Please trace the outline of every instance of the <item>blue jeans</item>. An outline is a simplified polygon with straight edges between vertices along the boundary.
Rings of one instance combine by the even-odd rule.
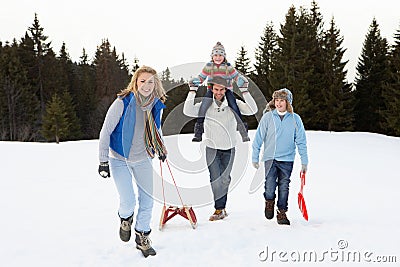
[[[278,185],[278,197],[277,206],[279,210],[283,210],[287,211],[288,209],[289,186],[291,173],[292,173],[293,165],[294,162],[288,162],[272,160],[267,160],[269,161],[265,161],[265,171],[266,175],[265,182],[265,189],[264,196],[265,200],[271,200],[275,199],[275,194],[276,188]]]
[[[212,90],[207,90],[207,91],[202,100],[199,110],[197,122],[204,122],[205,116],[208,109],[211,105],[213,100],[213,94]],[[237,104],[236,99],[232,90],[228,89],[226,89],[225,97],[226,97],[228,104],[228,105],[234,112],[237,123],[242,123],[243,119],[242,115]]]
[[[151,230],[150,226],[153,204],[153,199],[152,195],[153,191],[153,167],[150,159],[146,159],[142,161],[133,163],[113,158],[110,158],[111,175],[114,180],[116,186],[119,194],[120,200],[119,210],[118,213],[121,218],[127,218],[134,214],[136,203],[136,198],[132,180],[135,179],[138,190],[138,199],[139,205],[138,212],[136,219],[135,229],[139,231],[144,231],[146,232]]]
[[[207,165],[209,170],[211,186],[214,198],[214,205],[215,209],[223,209],[226,207],[227,197],[229,187],[231,179],[230,175],[233,165],[235,154],[235,148],[230,149],[226,150],[214,149],[206,146],[206,157]]]

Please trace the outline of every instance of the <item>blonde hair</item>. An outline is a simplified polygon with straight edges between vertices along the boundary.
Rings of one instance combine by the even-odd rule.
[[[139,76],[143,73],[149,73],[153,75],[154,81],[155,86],[154,91],[156,95],[162,102],[166,102],[166,92],[159,77],[158,76],[156,71],[152,68],[148,66],[142,66],[136,70],[128,86],[119,93],[117,95],[122,98],[126,97],[130,92],[132,92],[136,94],[138,91],[137,81]]]

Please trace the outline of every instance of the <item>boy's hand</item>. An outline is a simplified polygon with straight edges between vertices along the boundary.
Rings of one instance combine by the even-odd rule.
[[[302,164],[301,167],[301,172],[302,172],[306,173],[307,171],[307,165],[306,164]]]

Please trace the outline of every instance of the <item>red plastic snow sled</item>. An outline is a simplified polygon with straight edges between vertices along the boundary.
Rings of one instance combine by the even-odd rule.
[[[179,215],[190,221],[189,222],[194,230],[197,226],[197,219],[193,209],[191,207],[184,205],[180,194],[170,168],[168,160],[167,160],[165,161],[167,165],[173,181],[179,197],[181,202],[182,206],[181,208],[172,206],[166,207],[165,200],[164,185],[164,181],[162,171],[162,164],[160,160],[160,171],[162,182],[162,186],[164,203],[161,215],[159,229],[161,231],[166,222],[172,218],[177,215]]]
[[[303,188],[305,184],[305,172],[300,172],[301,184],[300,192],[298,194],[298,202],[299,208],[305,220],[308,221],[308,214],[304,198],[303,193]]]

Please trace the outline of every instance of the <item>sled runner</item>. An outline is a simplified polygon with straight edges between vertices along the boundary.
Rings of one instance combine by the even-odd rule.
[[[308,214],[304,198],[303,193],[303,187],[305,184],[305,172],[300,172],[301,184],[300,192],[298,194],[298,202],[299,208],[302,213],[303,216],[306,221],[308,221]]]
[[[162,180],[162,184],[163,196],[164,203],[161,215],[159,227],[159,230],[163,230],[162,229],[166,222],[172,218],[177,215],[179,215],[183,217],[189,221],[193,229],[195,229],[197,225],[197,219],[193,209],[194,208],[184,205],[179,191],[176,184],[175,180],[172,174],[171,168],[170,168],[168,160],[165,160],[175,186],[178,195],[182,205],[182,207],[169,206],[167,209],[166,205],[164,189],[164,180],[162,170],[162,163],[160,160],[160,175]]]

